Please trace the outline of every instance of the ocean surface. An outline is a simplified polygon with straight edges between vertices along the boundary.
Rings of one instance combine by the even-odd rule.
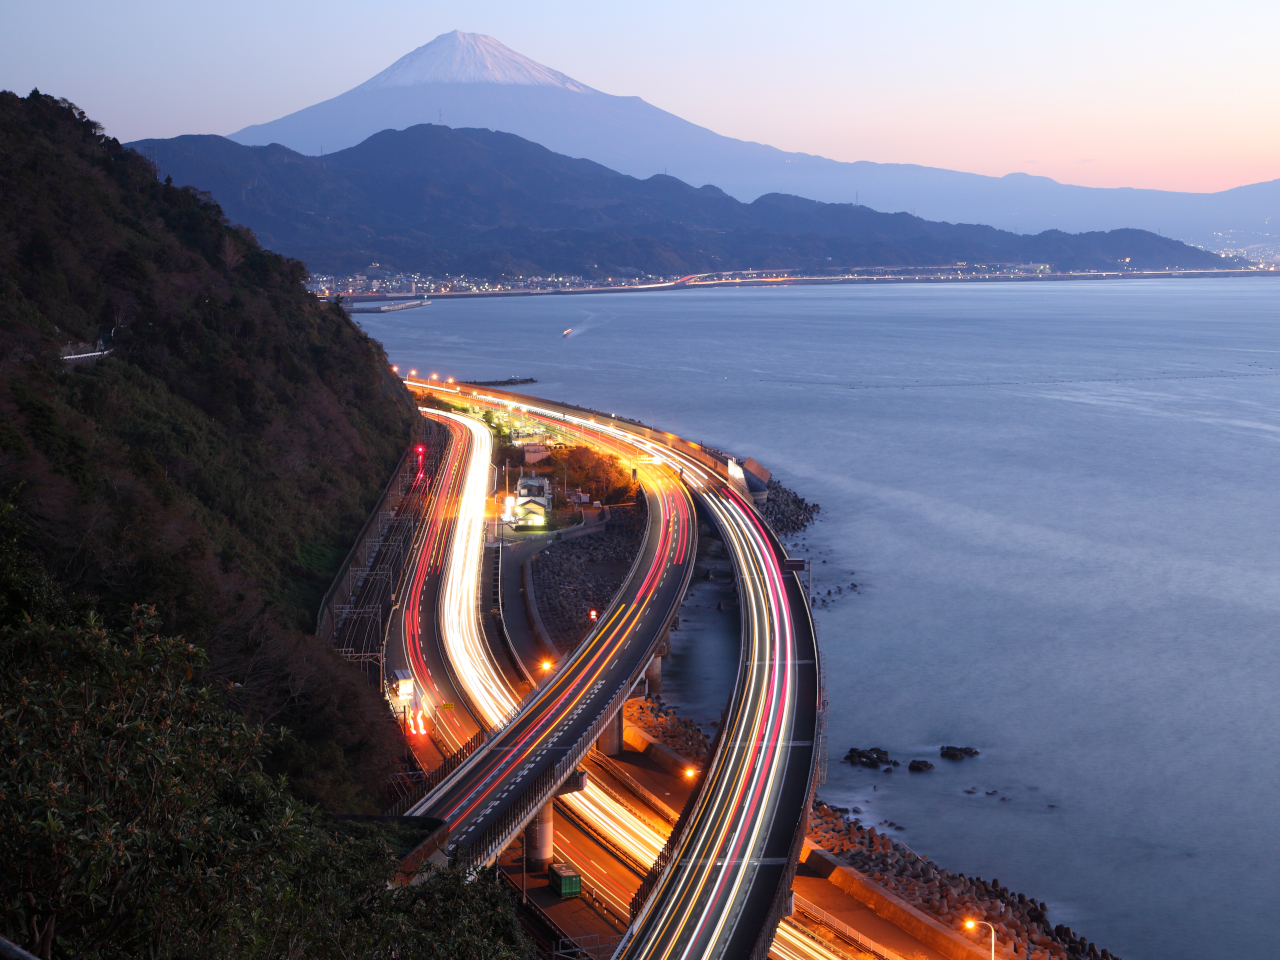
[[[460,379],[538,378],[523,391],[642,420],[766,465],[785,485],[822,504],[821,521],[792,543],[817,559],[817,587],[833,598],[817,612],[831,704],[829,776],[820,794],[831,803],[861,807],[864,823],[901,823],[899,839],[951,870],[990,879],[1050,903],[1050,916],[1127,960],[1248,960],[1274,957],[1280,891],[1280,281],[1254,279],[789,288],[437,302],[418,310],[357,317],[397,364]],[[890,775],[840,763],[850,746],[885,748],[904,765]],[[939,760],[940,745],[974,746],[982,755],[958,763]],[[932,759],[932,773],[907,774],[907,760]]]

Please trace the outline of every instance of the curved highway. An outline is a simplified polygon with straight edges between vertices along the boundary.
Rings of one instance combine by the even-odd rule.
[[[425,522],[421,524],[409,560],[402,608],[394,612],[390,633],[397,640],[387,648],[387,670],[408,669],[414,678],[414,693],[407,711],[407,726],[411,734],[431,735],[440,747],[451,754],[474,735],[478,729],[465,712],[452,708],[459,698],[437,637],[437,602],[470,452],[467,429],[461,424],[443,420],[448,435],[440,465],[431,481]]]
[[[450,854],[459,861],[489,863],[520,825],[510,823],[512,810],[528,802],[527,792],[569,757],[570,767],[598,734],[600,724],[615,710],[643,671],[680,600],[692,566],[695,530],[692,504],[674,472],[651,465],[640,466],[641,480],[649,494],[649,534],[624,586],[595,629],[482,754],[435,790],[411,812],[440,817],[450,824]],[[451,660],[484,723],[497,728],[517,705],[490,653],[468,649],[467,630],[484,646],[476,624],[477,607],[466,592],[480,564],[470,569],[466,560],[450,567],[441,599],[442,636]],[[647,824],[637,823],[605,793],[587,788],[586,795],[566,800],[585,817],[602,818],[606,829],[617,829],[632,841],[645,861],[653,858],[662,841]],[[451,556],[465,556],[464,520],[474,508],[483,518],[484,486],[476,497],[470,479],[465,486],[476,506],[461,502]],[[481,457],[473,445],[468,474],[487,474],[488,456]],[[473,524],[471,535],[478,551],[483,536]],[[487,428],[472,420],[476,430],[488,434]]]
[[[735,692],[720,747],[706,775],[706,784],[687,826],[674,845],[671,860],[616,956],[622,958],[729,958],[765,956],[794,867],[794,854],[811,794],[815,748],[818,691],[816,658],[810,646],[807,658],[798,644],[792,609],[794,576],[784,576],[774,542],[754,511],[736,493],[706,475],[701,493],[708,508],[713,512],[733,558],[742,596],[744,650]]]
[[[752,508],[725,480],[693,458],[613,425],[529,398],[491,397],[474,391],[475,401],[511,407],[593,435],[599,442],[649,454],[637,465],[651,494],[650,534],[629,580],[586,643],[498,740],[487,756],[412,811],[441,817],[456,826],[450,837],[457,860],[486,863],[531,812],[517,802],[576,743],[587,737],[616,700],[620,678],[638,676],[648,658],[645,630],[652,642],[677,606],[692,563],[692,512],[686,485],[696,492],[719,526],[735,563],[743,604],[743,656],[730,714],[695,806],[679,836],[671,838],[652,893],[618,950],[617,958],[763,958],[770,947],[789,885],[813,787],[820,703],[816,642],[799,580],[780,570],[785,551]],[[625,659],[633,644],[645,654]],[[664,610],[663,616],[645,620],[653,610]],[[683,566],[683,576],[671,577],[672,569]]]

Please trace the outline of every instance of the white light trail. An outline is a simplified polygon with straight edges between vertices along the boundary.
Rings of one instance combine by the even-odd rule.
[[[777,928],[769,956],[777,960],[845,960],[844,954],[816,942],[814,938],[804,932],[789,918],[784,918]]]
[[[520,701],[494,659],[479,624],[478,587],[484,540],[487,472],[492,453],[492,437],[486,425],[474,418],[433,410],[432,415],[460,422],[471,432],[471,448],[451,546],[443,575],[440,616],[446,653],[464,689],[488,726],[495,728],[508,721]],[[667,838],[588,780],[585,790],[561,798],[572,810],[605,835],[610,837],[641,864],[653,863]]]
[[[486,523],[487,486],[492,455],[492,436],[487,426],[476,419],[442,411],[433,411],[433,415],[462,423],[471,433],[471,442],[465,480],[460,493],[451,546],[443,573],[440,609],[441,632],[447,656],[466,692],[483,716],[479,718],[492,728],[502,725],[515,711],[519,700],[508,686],[492,655],[479,622],[479,583]]]

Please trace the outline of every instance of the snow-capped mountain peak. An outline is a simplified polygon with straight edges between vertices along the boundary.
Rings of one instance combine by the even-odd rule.
[[[589,92],[590,88],[557,71],[544,66],[510,49],[492,37],[455,30],[441,35],[404,56],[356,89],[364,89],[413,86],[430,83],[487,83],[512,85],[555,86],[578,92]]]

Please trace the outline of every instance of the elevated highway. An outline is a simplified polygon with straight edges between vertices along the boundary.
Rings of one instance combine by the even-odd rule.
[[[619,950],[618,957],[765,957],[786,905],[817,772],[822,704],[818,654],[806,599],[795,575],[782,573],[783,548],[751,508],[733,463],[669,435],[576,408],[488,388],[445,387],[422,381],[407,381],[412,389],[440,391],[446,399],[485,406],[514,408],[643,456],[646,484],[659,491],[663,537],[649,537],[636,564],[649,570],[641,579],[635,569],[603,623],[539,699],[550,696],[560,706],[522,713],[491,758],[476,767],[466,791],[456,788],[429,798],[418,811],[460,822],[461,833],[452,850],[464,862],[488,862],[538,808],[537,796],[549,796],[624,699],[630,683],[623,683],[606,704],[601,676],[629,665],[608,657],[628,649],[655,597],[667,583],[661,566],[685,563],[685,577],[674,597],[661,599],[668,617],[650,622],[664,627],[687,582],[692,556],[678,557],[679,528],[689,528],[688,489],[697,494],[724,534],[735,563],[744,603],[743,658],[728,721],[695,804],[669,839],[641,890],[634,921]],[[633,681],[647,662],[647,655],[630,662]],[[552,720],[558,715],[567,725],[567,738]],[[670,491],[677,478],[678,498]]]
[[[700,492],[729,545],[742,591],[743,655],[729,714],[703,790],[683,831],[675,834],[656,867],[652,890],[616,956],[620,958],[762,958],[768,953],[777,923],[787,909],[788,892],[803,839],[819,756],[820,674],[816,648],[803,593],[794,575],[782,574],[780,545],[741,496],[724,486],[695,474],[704,484]]]
[[[674,471],[650,463],[637,468],[648,494],[648,531],[642,548],[620,592],[587,639],[523,705],[517,703],[479,633],[475,589],[479,567],[466,552],[478,550],[483,538],[474,518],[483,522],[484,490],[471,489],[460,504],[450,557],[440,601],[439,617],[445,649],[482,722],[500,731],[488,744],[410,812],[440,817],[450,824],[449,856],[458,864],[489,864],[573,771],[608,722],[612,721],[651,659],[683,595],[694,559],[696,524],[692,503]],[[589,815],[626,835],[652,858],[664,839],[645,825],[630,823],[624,812],[590,790],[573,801],[594,808]],[[468,476],[488,476],[487,428],[470,418],[456,418],[474,425]]]

